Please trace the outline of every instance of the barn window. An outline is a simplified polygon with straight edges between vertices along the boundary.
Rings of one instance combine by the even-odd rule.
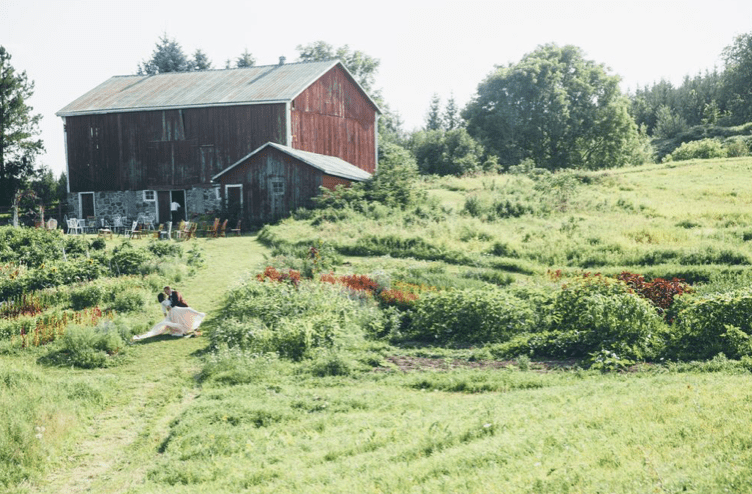
[[[154,202],[156,199],[156,195],[155,191],[151,190],[144,190],[143,193],[143,200],[146,202]]]
[[[283,195],[285,191],[285,183],[282,181],[273,181],[272,184],[272,193],[275,195]]]

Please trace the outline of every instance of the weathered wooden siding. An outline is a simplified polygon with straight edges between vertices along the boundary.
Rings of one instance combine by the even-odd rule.
[[[105,114],[67,117],[66,124],[71,192],[86,191],[130,190],[184,188],[210,184],[211,177],[267,142],[285,143],[286,135],[285,104],[197,108],[177,110]]]
[[[291,148],[338,157],[370,173],[374,173],[376,168],[375,147],[375,118],[376,110],[368,99],[341,67],[335,66],[300,94],[291,104],[291,121],[292,139]]]
[[[312,198],[319,193],[319,188],[322,184],[322,172],[276,149],[268,147],[245,161],[220,177],[222,198],[225,199],[225,185],[242,184],[243,217],[253,223],[272,220],[286,215],[299,207],[310,206]],[[281,183],[283,190],[279,192],[280,186],[275,184]]]

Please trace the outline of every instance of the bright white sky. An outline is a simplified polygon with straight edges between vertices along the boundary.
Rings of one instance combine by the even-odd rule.
[[[528,0],[510,1],[386,0],[366,2],[327,0],[246,1],[144,0],[116,1],[0,0],[0,43],[10,52],[15,70],[26,72],[36,85],[30,103],[42,116],[41,131],[47,152],[40,159],[58,175],[65,167],[62,121],[55,112],[113,75],[135,74],[138,63],[150,57],[161,34],[177,39],[188,56],[200,47],[210,58],[215,68],[224,68],[225,60],[237,58],[247,47],[260,65],[276,64],[282,55],[290,62],[297,60],[296,46],[322,39],[336,47],[346,44],[382,61],[376,81],[390,107],[400,113],[408,131],[422,126],[433,93],[438,93],[444,103],[452,91],[459,106],[464,107],[482,80],[498,65],[518,62],[523,55],[548,42],[581,47],[588,59],[605,65],[622,78],[624,92],[665,79],[679,85],[683,77],[721,66],[721,52],[737,35],[752,31],[752,0]]]

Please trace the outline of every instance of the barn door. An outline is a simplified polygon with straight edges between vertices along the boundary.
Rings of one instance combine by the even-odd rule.
[[[165,223],[171,221],[170,198],[170,191],[157,191],[158,212],[158,216],[157,221],[160,223]]]

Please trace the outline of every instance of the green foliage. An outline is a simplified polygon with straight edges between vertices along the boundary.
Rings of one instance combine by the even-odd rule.
[[[625,283],[600,276],[578,278],[563,286],[557,295],[553,308],[552,334],[542,342],[531,343],[532,347],[541,344],[544,355],[564,357],[585,357],[594,352],[606,350],[621,358],[640,360],[655,358],[663,351],[666,330],[662,320],[650,302],[634,294]]]
[[[146,304],[144,293],[142,290],[135,288],[129,288],[131,289],[121,290],[115,293],[114,299],[109,307],[119,313],[136,312],[141,311],[145,308]]]
[[[165,32],[159,39],[157,43],[150,59],[139,64],[138,71],[138,75],[151,75],[172,72],[184,72],[192,69],[192,63],[185,55],[180,44],[173,38],[169,38]]]
[[[684,143],[678,148],[664,158],[664,161],[679,161],[695,159],[725,158],[728,152],[719,141],[715,139],[703,139],[698,141],[693,141]]]
[[[686,120],[680,115],[675,114],[667,105],[661,105],[656,112],[656,122],[653,134],[655,137],[664,139],[673,138],[683,132],[687,132],[688,126]]]
[[[147,247],[148,251],[160,258],[168,257],[173,258],[183,258],[183,249],[182,245],[177,243],[154,240],[151,240]]]
[[[151,257],[146,251],[130,247],[125,247],[129,244],[123,244],[120,249],[116,249],[112,256],[111,261],[113,272],[119,275],[125,275],[138,274],[142,272],[142,267]]]
[[[723,76],[723,88],[728,99],[728,109],[732,114],[732,118],[735,123],[752,122],[752,98],[749,93],[749,88],[752,83],[752,32],[738,35],[734,38],[733,43],[725,48],[722,54],[725,62],[725,70]]]
[[[65,364],[83,368],[95,368],[111,366],[114,362],[112,358],[125,351],[125,345],[120,330],[115,323],[107,321],[94,327],[72,325],[68,327],[62,340],[60,352],[64,357]]]
[[[483,146],[470,136],[465,128],[458,128],[451,130],[430,130],[417,132],[411,136],[410,147],[415,155],[418,166],[422,174],[450,175],[459,176],[485,171],[494,171],[498,168],[496,158],[487,154]]]
[[[298,60],[302,62],[315,61],[321,61],[337,59],[343,64],[354,77],[359,84],[368,92],[372,91],[375,78],[380,64],[380,60],[372,57],[359,50],[351,50],[348,45],[344,45],[336,49],[331,45],[321,40],[305,45],[299,45],[295,47],[299,54]]]
[[[596,169],[623,166],[631,162],[638,135],[634,121],[628,112],[628,101],[620,94],[617,76],[609,75],[602,65],[584,59],[582,50],[573,46],[560,47],[549,43],[524,56],[519,63],[499,68],[479,85],[477,95],[464,110],[463,116],[468,122],[468,132],[482,143],[488,151],[499,157],[500,164],[506,169],[526,158],[530,158],[545,169],[582,168]]]
[[[698,360],[710,358],[719,353],[723,353],[732,358],[752,355],[752,342],[749,337],[752,333],[752,291],[748,288],[741,288],[730,292],[711,294],[700,296],[685,296],[678,298],[674,310],[676,315],[670,341],[669,356],[683,360],[694,359]]]
[[[106,242],[104,238],[97,238],[93,240],[92,240],[90,244],[90,246],[92,250],[101,251],[106,249]]]
[[[58,232],[43,229],[29,228],[15,228],[3,225],[0,229],[0,263],[23,263],[30,267],[37,267],[46,262],[62,259],[64,245],[67,250],[67,239],[62,238]]]
[[[34,92],[34,82],[28,80],[26,72],[17,73],[11,63],[11,56],[4,46],[0,46],[0,206],[9,207],[16,193],[33,174],[34,160],[44,149],[42,139],[37,139],[41,114],[32,114],[33,109],[28,102]]]
[[[367,309],[360,318],[358,314],[364,309],[358,299],[352,300],[335,286],[327,284],[302,282],[296,285],[271,281],[262,282],[252,279],[232,289],[227,294],[222,323],[211,331],[211,340],[214,347],[236,347],[258,353],[274,352],[282,357],[297,360],[305,358],[313,348],[345,344],[352,338],[361,338],[366,324],[373,314]]]
[[[417,302],[412,318],[412,323],[405,337],[443,344],[456,344],[502,342],[507,340],[516,334],[534,330],[533,323],[535,319],[533,309],[528,303],[503,290],[491,288],[485,290],[461,290],[440,292],[426,295]]]
[[[88,283],[71,289],[70,294],[71,307],[75,310],[80,310],[99,305],[103,298],[104,293],[102,288],[98,284]]]

